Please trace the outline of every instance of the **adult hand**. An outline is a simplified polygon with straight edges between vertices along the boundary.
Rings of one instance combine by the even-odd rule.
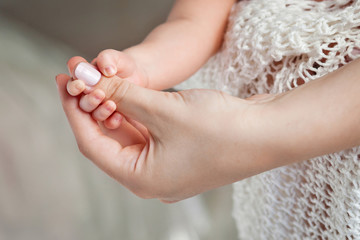
[[[214,188],[237,181],[264,171],[274,167],[272,149],[270,145],[263,142],[263,135],[266,118],[262,113],[264,104],[256,100],[250,101],[235,98],[218,91],[206,90],[191,90],[172,93],[155,91],[143,88],[117,77],[108,78],[104,77],[96,87],[105,91],[107,98],[113,100],[117,106],[117,111],[121,112],[131,125],[131,131],[118,129],[112,130],[102,128],[90,115],[79,108],[79,98],[71,96],[66,92],[66,85],[70,77],[64,74],[56,76],[59,92],[64,109],[77,141],[80,151],[104,171],[140,197],[147,198],[157,198],[165,202],[172,202],[184,199]]]

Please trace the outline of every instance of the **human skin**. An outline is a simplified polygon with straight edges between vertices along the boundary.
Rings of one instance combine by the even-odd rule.
[[[190,90],[171,93],[146,89],[115,76],[110,78],[103,77],[98,88],[103,90],[107,99],[111,99],[117,106],[116,110],[122,113],[133,127],[142,135],[141,139],[137,137],[133,144],[122,143],[117,137],[121,135],[123,139],[133,139],[132,134],[119,130],[104,129],[87,113],[79,108],[79,98],[70,96],[65,89],[70,77],[63,74],[57,76],[58,89],[64,109],[75,136],[81,152],[104,171],[139,196],[145,198],[157,198],[165,202],[178,201],[211,189],[238,181],[271,169],[329,153],[360,145],[360,126],[358,122],[360,115],[360,99],[358,95],[360,88],[360,60],[355,60],[334,72],[283,94],[255,96],[251,99],[246,100],[233,97],[219,91],[207,90]]]
[[[123,52],[108,50],[101,53],[94,61],[105,77],[84,96],[72,97],[66,93],[66,84],[69,80],[68,76],[60,74],[57,78],[61,99],[81,152],[107,173],[139,196],[146,198],[157,198],[165,202],[177,201],[216,187],[231,183],[277,167],[305,160],[309,158],[359,145],[359,102],[356,97],[359,86],[357,78],[359,74],[359,62],[355,61],[335,72],[283,94],[255,96],[248,100],[238,99],[216,91],[193,90],[176,93],[163,93],[145,89],[138,86],[157,89],[165,88],[185,79],[204,63],[220,45],[229,8],[233,1],[177,1],[175,14],[170,14],[170,21],[160,26],[142,43]],[[105,104],[109,104],[109,112],[118,111],[109,118],[96,116]],[[76,57],[69,60],[69,72],[73,73],[75,66],[84,59]],[[104,71],[111,64],[117,72],[115,76]],[[84,92],[85,87],[81,81],[70,81],[68,87],[79,83]],[[210,8],[213,13],[207,15],[204,6]],[[221,16],[214,13],[221,9],[225,9]],[[107,128],[94,120],[103,121]],[[225,4],[229,4],[228,8],[215,4]],[[199,4],[195,9],[191,4]],[[193,9],[192,14],[186,14]],[[71,95],[80,95],[76,92]]]
[[[159,90],[169,88],[185,80],[201,67],[219,48],[222,42],[231,6],[234,4],[235,0],[177,0],[174,5],[168,17],[166,22],[155,28],[141,43],[124,50],[120,51],[109,49],[102,51],[92,62],[105,76],[110,77],[116,75],[126,80],[147,88]],[[100,91],[89,94],[92,89],[86,87],[83,81],[74,78],[67,86],[68,92],[73,96],[78,96],[83,92],[90,95],[83,98],[80,106],[84,106],[83,110],[89,112],[95,110],[92,117],[99,121],[104,121],[105,126],[112,129],[119,126],[122,118],[119,113],[112,114],[115,108],[115,104],[109,101],[102,103],[103,95]],[[73,58],[69,60],[68,65],[72,65],[73,62],[78,60]],[[100,106],[95,109],[91,107],[98,104],[100,100]],[[75,77],[71,70],[72,77]]]
[[[165,202],[174,202],[223,185],[254,175],[261,169],[265,170],[259,161],[266,161],[257,154],[263,152],[251,137],[247,129],[253,129],[249,126],[255,123],[248,118],[256,113],[255,108],[251,108],[254,113],[249,113],[251,102],[229,96],[217,91],[205,90],[194,90],[175,93],[163,92],[142,88],[116,76],[108,79],[102,79],[101,83],[120,84],[109,88],[105,84],[103,89],[117,89],[112,99],[117,104],[117,111],[121,112],[135,129],[142,134],[142,140],[138,141],[138,136],[125,132],[120,128],[113,130],[103,128],[87,113],[81,110],[79,106],[79,99],[68,94],[66,90],[66,84],[70,77],[66,75],[59,75],[57,79],[58,87],[64,109],[76,138],[80,151],[104,171],[123,185],[142,198],[157,198]],[[121,142],[125,139],[135,144]],[[244,160],[238,162],[239,157]],[[235,169],[242,169],[241,173]],[[240,157],[237,152],[241,153]]]

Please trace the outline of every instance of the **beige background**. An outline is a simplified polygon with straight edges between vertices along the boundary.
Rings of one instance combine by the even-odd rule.
[[[165,20],[173,2],[172,0],[59,0],[0,0],[0,7],[2,14],[18,20],[36,30],[52,38],[71,46],[83,54],[89,57],[95,57],[99,51],[105,48],[123,49],[141,41],[152,28]]]
[[[74,55],[81,55],[91,59],[101,50],[108,48],[122,49],[138,42],[156,25],[165,19],[172,2],[164,0],[113,0],[97,1],[87,0],[0,0],[0,179],[0,240],[85,239],[157,240],[166,239],[174,240],[203,239],[236,239],[236,233],[231,215],[231,186],[224,187],[176,204],[166,205],[154,200],[143,200],[136,197],[104,174],[78,153],[77,147],[58,100],[54,78],[57,73],[66,72],[65,60]]]

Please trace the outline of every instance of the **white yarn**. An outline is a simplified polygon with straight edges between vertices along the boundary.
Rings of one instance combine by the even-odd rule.
[[[238,2],[232,10],[222,49],[198,72],[187,82],[200,81],[208,87],[215,88],[243,98],[262,93],[280,93],[295,88],[302,83],[311,81],[339,68],[358,56],[360,47],[360,5],[359,1],[341,0],[327,0],[323,1],[309,0],[252,0]],[[233,215],[236,220],[240,239],[360,239],[360,147],[315,158],[304,162],[283,167],[261,174],[234,184],[234,208]]]

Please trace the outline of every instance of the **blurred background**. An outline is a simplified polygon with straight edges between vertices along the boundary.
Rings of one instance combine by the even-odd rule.
[[[236,231],[231,215],[232,203],[231,186],[223,187],[175,204],[165,205],[156,200],[143,200],[135,196],[102,172],[79,153],[73,136],[64,115],[58,99],[54,78],[57,73],[66,73],[66,60],[75,55],[81,55],[91,61],[102,49],[112,48],[120,50],[140,42],[152,28],[166,19],[167,14],[173,3],[172,0],[40,0],[0,0],[0,175],[0,240],[43,240],[48,239],[75,240],[110,239],[133,240],[159,240],[236,239]]]

